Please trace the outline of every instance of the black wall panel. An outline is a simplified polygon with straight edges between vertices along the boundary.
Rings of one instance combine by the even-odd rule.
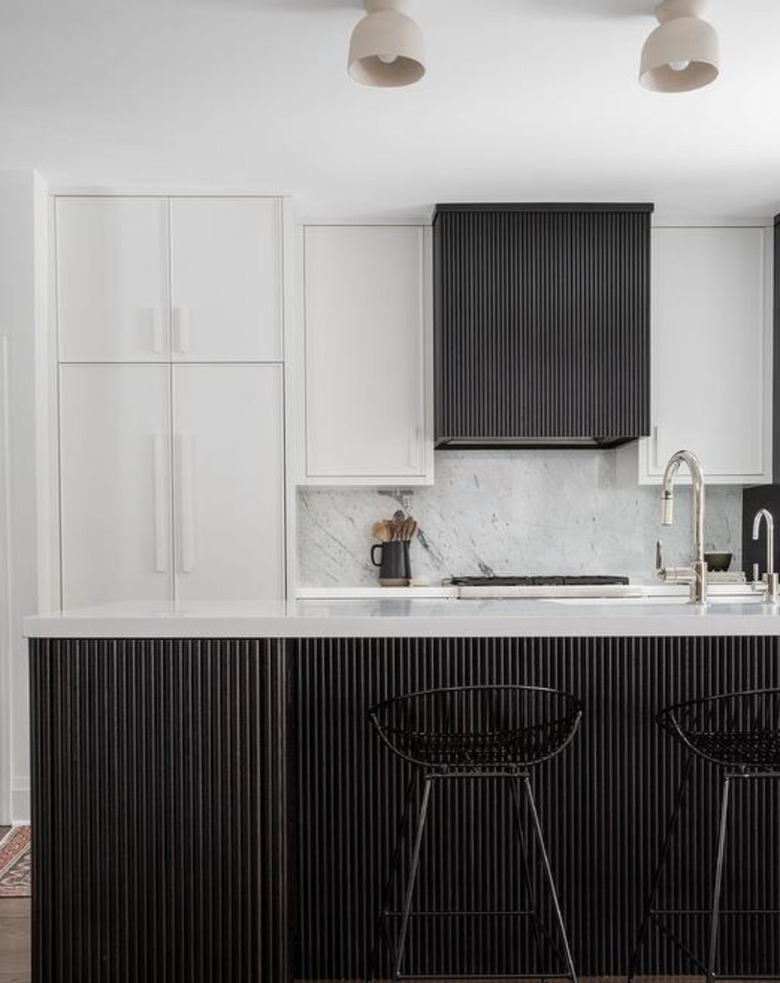
[[[284,666],[276,641],[36,641],[31,642],[33,785],[33,979],[38,983],[275,983],[289,978],[284,783]]]
[[[301,979],[357,979],[364,971],[410,766],[392,756],[369,729],[364,710],[374,701],[429,686],[477,683],[537,683],[570,689],[586,702],[581,731],[567,751],[535,771],[537,797],[579,971],[585,976],[623,975],[685,757],[679,746],[654,723],[656,710],[674,700],[780,683],[780,649],[777,639],[328,640],[300,642],[293,663],[296,742],[299,906],[295,976]],[[434,791],[415,905],[420,911],[448,907],[512,908],[522,901],[519,863],[506,788],[497,783],[451,783]],[[510,918],[485,919],[482,927],[457,918],[411,926],[405,972],[509,973],[541,967],[531,939]],[[728,854],[724,907],[780,907],[780,849],[777,781],[737,787]],[[670,907],[708,907],[719,793],[718,770],[704,763],[695,766],[692,792],[659,902]],[[780,918],[728,916],[723,925],[722,969],[780,974]],[[695,969],[655,931],[643,953],[642,972],[692,974]],[[697,917],[674,926],[702,954],[706,918]]]
[[[612,446],[649,433],[650,329],[650,206],[467,206],[438,206],[434,226],[435,435],[438,446],[489,446],[514,441],[533,445],[599,442]]]

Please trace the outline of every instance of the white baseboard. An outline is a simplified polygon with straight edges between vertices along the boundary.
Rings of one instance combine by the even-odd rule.
[[[30,778],[20,777],[15,780],[12,786],[11,793],[11,819],[14,824],[23,823],[29,823],[30,819]]]

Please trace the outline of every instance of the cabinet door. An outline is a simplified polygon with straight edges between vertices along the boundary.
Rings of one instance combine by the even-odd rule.
[[[56,202],[56,285],[60,360],[65,361],[162,361],[169,357],[168,323],[169,317],[168,278],[168,202],[163,198],[62,197]]]
[[[171,264],[173,307],[172,347],[174,359],[197,361],[277,360],[281,358],[281,206],[277,199],[227,198],[176,198],[171,200],[171,223],[172,251]]]
[[[174,367],[174,496],[176,517],[176,600],[213,599],[278,599],[284,595],[284,488],[281,366],[250,365],[180,365]]]
[[[771,474],[769,455],[769,322],[767,298],[768,251],[772,245],[764,228],[720,228],[657,228],[653,234],[653,414],[656,433],[647,446],[648,475],[660,475],[669,457],[679,448],[689,448],[700,458],[706,478],[748,483]]]
[[[422,227],[309,227],[305,228],[306,472],[309,478],[324,478],[348,485],[351,479],[378,481],[425,478],[432,457],[426,450],[424,385],[426,357],[425,234]]]
[[[170,597],[172,582],[169,398],[169,367],[147,365],[65,365],[60,368],[61,472],[62,602],[65,608],[128,600],[163,600]]]

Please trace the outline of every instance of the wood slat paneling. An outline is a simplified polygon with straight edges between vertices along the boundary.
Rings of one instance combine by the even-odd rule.
[[[410,767],[392,756],[369,730],[365,709],[378,700],[434,685],[536,683],[570,689],[586,703],[581,732],[563,754],[535,771],[535,787],[579,972],[588,977],[623,974],[685,754],[653,721],[658,708],[675,700],[780,683],[780,643],[775,638],[677,639],[419,639],[270,641],[34,641],[31,646],[34,840],[34,978],[37,983],[191,983],[347,979],[363,975]],[[421,872],[418,906],[506,909],[525,902],[507,790],[500,782],[449,782],[436,789]],[[531,937],[506,918],[490,918],[477,927],[452,919],[411,930],[406,972],[496,973],[537,970],[542,962]],[[777,782],[758,782],[736,788],[727,863],[724,907],[776,907],[780,898]],[[717,769],[702,762],[695,767],[692,790],[660,904],[705,907],[709,898],[719,789]],[[724,919],[721,970],[738,974],[780,971],[780,935],[775,918]],[[690,974],[690,965],[655,932],[643,953],[642,972]],[[706,922],[685,928],[687,940],[700,951]],[[539,865],[534,866],[533,884],[540,891]]]
[[[516,438],[531,444],[597,438],[609,446],[650,433],[650,206],[571,206],[554,210],[541,206],[438,206],[434,227],[434,292],[435,435],[437,446],[487,446]]]
[[[581,730],[568,750],[535,771],[537,797],[579,972],[587,976],[623,975],[684,760],[683,750],[653,722],[658,708],[674,700],[780,683],[780,652],[777,639],[654,639],[325,640],[300,642],[294,659],[296,736],[299,908],[295,973],[298,979],[356,979],[364,972],[410,766],[393,756],[370,731],[365,711],[374,701],[441,684],[537,683],[569,689],[586,703]],[[512,908],[522,901],[519,863],[506,788],[497,783],[450,782],[435,790],[425,843],[416,905],[421,908],[461,907]],[[532,939],[507,919],[486,919],[481,928],[451,919],[410,930],[405,972],[509,973],[540,968]],[[777,837],[778,782],[763,782],[737,788],[723,906],[780,906],[780,844]],[[696,765],[690,800],[659,901],[671,905],[708,905],[719,791],[718,770],[704,763]],[[775,919],[725,918],[722,939],[723,966],[737,972],[780,972],[780,933]],[[693,968],[655,932],[643,954],[642,972],[685,974]],[[704,918],[683,933],[703,953]]]
[[[284,666],[279,644],[272,641],[36,641],[31,642],[31,683],[33,718],[33,966],[35,983],[253,983],[289,978],[285,867],[284,726]]]

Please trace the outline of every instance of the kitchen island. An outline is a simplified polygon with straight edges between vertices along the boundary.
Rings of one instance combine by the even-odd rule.
[[[152,980],[156,983],[359,979],[365,971],[409,766],[390,755],[367,726],[366,707],[390,696],[438,685],[527,683],[560,687],[578,695],[586,705],[581,730],[570,747],[536,774],[539,805],[579,972],[586,977],[624,973],[671,802],[684,764],[684,751],[653,722],[657,710],[670,701],[780,684],[780,615],[756,600],[694,608],[683,603],[413,600],[393,599],[268,605],[119,606],[29,619],[33,708],[35,864],[35,979],[39,982]],[[521,883],[507,795],[501,785],[454,783],[433,810],[417,899],[420,908],[519,908]],[[481,919],[481,928],[430,918],[410,931],[407,972],[512,973],[523,940],[502,917]],[[730,848],[727,869],[731,906],[772,907],[779,887],[772,876],[754,880],[751,870],[778,871],[777,805],[770,782],[736,802],[735,824],[749,832]],[[697,762],[681,846],[671,857],[668,900],[707,903],[718,789],[713,768]],[[780,966],[777,932],[746,933],[736,918],[724,926],[722,957],[737,969],[771,973]],[[643,954],[644,970],[688,975],[693,969],[668,942],[653,935]],[[693,924],[686,935],[696,949],[705,926]]]

